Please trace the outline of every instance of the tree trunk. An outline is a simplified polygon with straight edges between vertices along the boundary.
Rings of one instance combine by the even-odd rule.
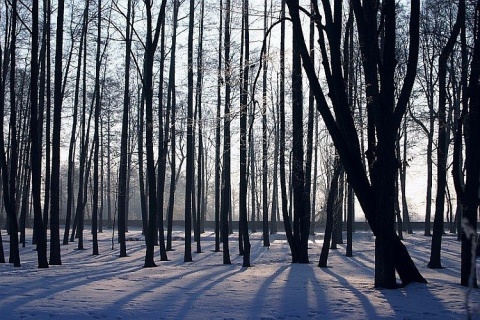
[[[231,87],[230,78],[231,80],[230,49],[230,0],[226,0],[225,11],[226,9],[225,20],[225,28],[224,32],[225,44],[225,94],[224,117],[224,134],[223,157],[222,184],[221,209],[221,231],[223,251],[223,264],[231,264],[229,249],[229,215],[232,211],[231,205],[232,201],[231,196],[231,182],[230,177],[231,173],[230,154],[230,123],[231,119],[230,110],[231,100],[230,102]]]
[[[170,114],[170,109],[166,107],[165,114],[163,110],[164,108],[163,95],[164,91],[163,86],[164,80],[165,58],[165,22],[162,26],[160,44],[160,61],[159,84],[159,91],[158,95],[159,105],[159,148],[158,152],[159,156],[158,167],[158,179],[157,177],[158,184],[157,188],[158,210],[158,215],[157,219],[158,225],[158,237],[160,248],[160,255],[161,261],[167,261],[168,259],[166,251],[164,223],[164,197],[165,183],[166,169],[169,134],[169,126],[170,122],[169,118]],[[146,229],[146,224],[144,228]]]
[[[147,233],[145,238],[146,242],[146,250],[144,267],[155,267],[154,256],[154,250],[155,238],[157,231],[157,205],[156,178],[153,149],[153,129],[154,125],[153,120],[153,69],[154,57],[157,46],[162,23],[165,23],[165,12],[166,0],[162,0],[160,11],[157,20],[157,24],[155,28],[155,35],[152,34],[152,3],[145,0],[147,29],[146,40],[143,75],[143,89],[145,101],[145,115],[146,121],[145,125],[146,149],[147,171],[147,179],[149,199],[149,221]]]
[[[185,202],[185,243],[184,262],[192,262],[191,242],[192,224],[192,206],[194,189],[192,188],[194,177],[194,160],[193,129],[193,92],[194,88],[193,79],[193,43],[194,21],[194,10],[195,2],[194,0],[190,0],[189,16],[188,47],[188,86],[187,109],[187,152],[186,175]]]
[[[78,109],[80,85],[82,59],[84,42],[84,37],[86,37],[86,23],[84,20],[83,24],[79,46],[76,78],[75,87],[73,108],[72,127],[69,148],[68,162],[67,195],[67,210],[64,233],[63,245],[67,245],[69,241],[70,225],[72,217],[72,212],[74,208],[74,187],[75,165],[75,148],[76,144]],[[87,19],[85,10],[83,17],[85,21]],[[58,94],[62,94],[61,89],[61,83],[59,83],[60,88]],[[74,216],[74,224],[76,224],[76,216]],[[73,226],[72,231],[72,237],[75,229]],[[52,168],[52,176],[53,174],[53,166]],[[57,37],[59,36],[57,30]],[[59,18],[57,15],[57,21]],[[57,75],[61,77],[61,74]]]
[[[47,251],[47,242],[46,227],[44,223],[42,215],[41,196],[41,170],[42,159],[41,146],[42,146],[40,133],[43,129],[43,123],[39,123],[38,114],[38,47],[39,37],[38,33],[39,15],[39,5],[38,0],[32,1],[32,33],[31,74],[30,99],[31,109],[30,120],[31,160],[32,170],[31,168],[32,180],[32,196],[34,212],[34,226],[36,233],[36,237],[38,264],[38,268],[48,268]]]
[[[202,96],[203,74],[203,43],[204,21],[204,0],[201,3],[199,30],[198,28],[199,36],[199,42],[197,52],[197,71],[196,94],[196,108],[198,115],[198,138],[197,183],[197,211],[195,231],[197,239],[196,238],[197,248],[197,253],[202,253],[200,235],[202,231],[203,222],[203,218],[205,214],[204,205],[205,183],[204,170],[203,132],[202,113]]]
[[[167,97],[167,109],[171,109],[171,128],[170,126],[171,134],[171,143],[170,147],[171,155],[171,168],[170,173],[171,175],[169,196],[167,214],[167,238],[166,251],[172,251],[172,231],[174,202],[175,198],[176,174],[176,134],[175,130],[176,120],[176,102],[175,79],[176,47],[176,33],[178,22],[178,12],[180,4],[178,0],[174,1],[172,44],[169,77],[169,87]]]
[[[132,42],[131,43],[130,21],[131,9],[132,5],[131,0],[127,0],[127,11],[126,22],[127,28],[126,32],[125,65],[125,86],[123,92],[122,130],[120,144],[120,164],[118,170],[118,199],[117,203],[118,217],[118,242],[120,245],[120,250],[119,257],[122,258],[127,256],[127,248],[125,238],[125,220],[126,202],[125,200],[127,192],[127,150],[128,130],[130,102],[130,62],[131,60],[130,53]],[[110,176],[107,178],[109,179],[108,186],[110,186]],[[139,124],[140,127],[143,124]]]
[[[404,284],[415,282],[426,282],[417,269],[404,246],[394,231],[394,214],[392,196],[394,192],[395,173],[397,164],[395,160],[395,137],[407,104],[415,78],[418,54],[418,34],[419,26],[418,19],[420,6],[418,1],[412,1],[412,10],[410,24],[410,44],[406,75],[397,104],[393,102],[395,88],[393,78],[395,67],[395,4],[392,0],[384,4],[383,13],[385,32],[383,59],[383,69],[380,75],[381,93],[377,83],[377,51],[369,52],[378,44],[376,20],[372,4],[367,2],[362,5],[357,0],[353,2],[360,38],[366,82],[373,85],[367,87],[367,101],[371,111],[370,125],[378,126],[369,132],[377,134],[376,148],[369,150],[370,164],[376,163],[370,170],[373,186],[369,181],[363,168],[358,137],[345,93],[344,82],[342,75],[340,49],[337,41],[341,32],[341,2],[335,2],[335,19],[331,16],[332,12],[327,10],[326,17],[330,48],[329,57],[324,46],[321,48],[325,63],[331,59],[332,74],[327,73],[336,120],[330,110],[311,63],[302,33],[297,0],[288,1],[295,37],[299,38],[299,44],[305,71],[314,90],[318,109],[322,115],[347,173],[349,182],[355,190],[357,197],[376,236],[375,287],[392,288],[397,287],[395,276],[395,269]],[[371,140],[376,136],[368,136]]]
[[[219,30],[218,59],[217,74],[217,103],[216,122],[215,145],[215,214],[215,252],[220,252],[220,196],[221,188],[220,184],[221,170],[220,154],[221,142],[221,119],[220,121],[221,113],[221,88],[223,84],[222,74],[222,40],[223,8],[223,1],[220,0],[219,9],[220,16],[219,19],[220,23]]]
[[[326,222],[324,238],[322,247],[318,266],[323,268],[327,267],[327,263],[331,238],[335,236],[334,229],[334,216],[338,202],[338,184],[339,176],[343,173],[342,166],[338,158],[337,158],[334,165],[333,172],[330,184],[330,188],[328,194],[326,208]]]
[[[92,255],[99,255],[98,244],[98,232],[99,200],[99,167],[100,123],[101,102],[100,85],[101,50],[100,46],[101,42],[101,29],[102,13],[101,0],[98,0],[97,7],[97,27],[96,60],[95,83],[95,99],[94,122],[94,142],[93,179],[94,179],[93,184],[92,233]]]
[[[446,173],[447,169],[448,144],[447,137],[446,106],[446,81],[447,65],[448,59],[452,52],[458,36],[465,17],[465,2],[463,0],[459,2],[459,8],[457,18],[451,34],[439,58],[439,99],[438,112],[439,128],[437,154],[437,191],[435,207],[434,229],[432,241],[430,260],[427,266],[430,268],[442,268],[441,261],[441,243],[444,230],[444,214],[445,192],[447,181]]]
[[[17,0],[11,2],[12,13],[11,26],[10,57],[10,117],[9,122],[11,135],[10,148],[10,156],[8,160],[5,152],[3,120],[0,126],[0,163],[2,172],[3,190],[3,194],[5,210],[7,214],[8,224],[8,230],[10,237],[10,252],[9,261],[16,267],[21,267],[18,244],[18,231],[16,201],[16,192],[15,188],[16,184],[17,162],[16,120],[16,94],[15,85],[16,63],[16,36],[17,4]],[[4,108],[3,98],[1,107]],[[3,108],[0,113],[4,114]]]
[[[285,161],[285,22],[283,18],[285,17],[285,1],[282,1],[282,13],[280,53],[280,113],[279,123],[280,122],[279,152],[280,180],[281,191],[282,213],[287,240],[292,254],[292,262],[296,262],[298,259],[298,251],[295,244],[292,232],[291,220],[288,211],[288,199],[286,182]]]
[[[465,131],[465,169],[466,173],[465,188],[463,193],[457,182],[456,187],[457,193],[461,200],[463,211],[462,228],[463,226],[461,253],[461,286],[478,287],[477,283],[475,259],[475,247],[477,243],[477,219],[479,202],[478,198],[480,167],[480,148],[478,148],[480,141],[480,30],[478,20],[480,13],[480,1],[477,1],[475,9],[475,27],[473,55],[471,62],[471,69],[468,87],[468,91],[465,101],[469,103],[464,106],[468,112]],[[461,138],[462,133],[460,130],[459,134]],[[457,157],[453,157],[458,160],[458,152]]]
[[[244,67],[241,74],[241,81],[243,81],[241,89],[240,102],[240,176],[239,205],[239,227],[243,249],[243,267],[250,267],[250,246],[248,225],[247,218],[247,152],[247,113],[248,107],[247,103],[248,93],[248,83],[250,66],[249,55],[250,51],[249,46],[249,5],[248,0],[243,0],[243,6],[242,10],[243,26],[244,53],[242,62]],[[250,165],[254,165],[252,161]],[[253,168],[251,173],[253,176]]]

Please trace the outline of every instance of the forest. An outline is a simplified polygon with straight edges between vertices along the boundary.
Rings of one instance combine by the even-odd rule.
[[[424,237],[432,237],[428,268],[442,268],[442,241],[446,233],[456,233],[461,250],[460,285],[477,287],[476,268],[480,167],[480,0],[282,1],[262,0],[144,0],[28,1],[6,0],[0,10],[0,112],[4,118],[0,123],[0,230],[0,262],[21,267],[20,247],[35,245],[38,269],[62,264],[61,247],[76,241],[78,250],[88,250],[99,256],[98,233],[114,232],[121,258],[128,257],[126,234],[138,222],[145,240],[144,268],[151,268],[167,260],[172,248],[174,226],[184,228],[183,262],[193,262],[192,252],[201,252],[204,230],[213,230],[214,251],[222,255],[223,264],[231,264],[232,230],[238,230],[236,245],[245,268],[251,267],[251,234],[261,231],[263,246],[269,247],[272,234],[285,233],[292,263],[310,264],[309,241],[316,232],[325,233],[318,266],[326,268],[329,250],[345,240],[347,257],[353,255],[356,222],[366,222],[375,236],[374,287],[395,288],[413,283],[427,283],[403,242],[418,224]]]

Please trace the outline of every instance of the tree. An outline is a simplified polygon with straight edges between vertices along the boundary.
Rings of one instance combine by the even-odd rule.
[[[4,53],[0,42],[0,112],[4,113],[5,107],[5,99],[6,83],[8,64],[9,59],[8,58],[8,49]],[[3,241],[2,237],[0,232],[0,263],[5,263],[5,258],[4,254]],[[3,121],[0,125],[0,138],[3,142],[4,135],[3,134]],[[4,146],[0,143],[2,149],[0,149],[0,160],[4,160],[4,156],[2,155],[4,152]],[[3,173],[3,169],[1,166],[0,169]],[[2,180],[3,183],[3,177]]]
[[[220,0],[219,9],[220,13],[220,17],[218,53],[217,82],[217,102],[216,123],[215,146],[215,194],[215,252],[220,252],[220,195],[221,187],[220,189],[221,166],[220,158],[221,138],[221,101],[221,89],[223,82],[222,75],[222,40],[223,8],[223,1]]]
[[[203,46],[204,24],[204,1],[202,1],[200,11],[200,21],[198,29],[199,35],[197,54],[197,71],[196,94],[196,100],[195,104],[196,108],[196,113],[198,117],[197,123],[198,125],[198,133],[197,178],[197,213],[195,230],[197,246],[197,253],[201,253],[201,249],[200,234],[203,229],[205,214],[205,187],[204,183],[205,179],[204,162],[203,124],[202,121],[202,97],[203,75],[203,70],[204,66],[203,59]]]
[[[127,159],[128,127],[129,121],[130,95],[130,73],[129,75],[131,59],[130,53],[131,51],[131,32],[130,28],[131,6],[131,0],[127,1],[126,25],[125,42],[126,42],[125,57],[125,71],[123,103],[121,136],[120,159],[118,185],[118,235],[118,241],[120,245],[120,250],[119,257],[126,257],[125,224],[126,199]]]
[[[155,172],[153,146],[153,68],[154,56],[158,43],[161,26],[165,21],[165,12],[166,0],[162,1],[154,33],[152,29],[152,2],[144,0],[147,18],[146,22],[147,24],[144,61],[143,77],[142,80],[145,103],[145,107],[146,121],[145,125],[146,133],[146,149],[147,171],[147,179],[149,195],[149,223],[146,238],[146,250],[144,267],[155,267],[154,256],[154,248],[157,225],[156,219],[157,215],[156,181]]]
[[[462,118],[459,123],[455,137],[454,156],[454,168],[453,168],[456,192],[461,204],[463,213],[461,243],[461,286],[477,287],[476,267],[473,261],[475,251],[477,232],[477,218],[479,202],[478,198],[480,167],[480,148],[477,147],[480,142],[480,26],[479,22],[480,12],[480,1],[476,1],[474,12],[475,17],[474,22],[474,41],[472,59],[470,65],[470,75],[468,81],[468,85],[464,101],[462,113]],[[462,143],[462,134],[465,141],[465,181],[461,176],[460,152]],[[466,48],[465,43],[465,31],[462,31],[462,51]],[[462,130],[465,126],[465,132]]]
[[[16,187],[17,161],[16,118],[16,107],[15,103],[16,99],[15,81],[16,65],[16,43],[17,1],[13,0],[11,3],[11,35],[9,52],[10,64],[10,110],[9,125],[11,134],[10,149],[10,155],[8,161],[5,149],[3,121],[0,122],[0,162],[2,177],[3,197],[5,209],[7,214],[10,239],[10,253],[9,262],[14,264],[15,267],[21,267],[18,244],[18,230],[16,204]],[[0,114],[4,114],[4,99],[2,99]],[[6,75],[6,67],[4,71]]]
[[[101,0],[98,0],[97,7],[97,27],[96,56],[95,79],[95,91],[94,130],[94,158],[93,163],[94,167],[93,172],[93,197],[92,228],[92,245],[93,255],[99,255],[98,244],[98,232],[99,200],[99,157],[100,135],[100,120],[101,104],[100,81],[101,55],[101,40],[102,4]]]
[[[343,174],[343,169],[341,163],[337,157],[334,164],[332,177],[330,183],[330,188],[328,192],[326,207],[326,221],[324,241],[322,247],[318,265],[320,267],[327,267],[327,263],[330,245],[330,243],[332,236],[335,237],[334,228],[334,219],[335,211],[337,211],[338,206],[342,204],[338,200],[338,181],[341,174]]]
[[[448,59],[452,52],[461,28],[464,24],[465,14],[465,0],[460,0],[459,5],[456,22],[445,46],[444,46],[440,55],[438,64],[439,72],[438,76],[439,80],[438,120],[438,129],[437,166],[437,190],[435,210],[434,226],[431,251],[430,260],[427,266],[430,268],[441,268],[441,242],[444,225],[444,207],[446,182],[447,160],[448,151],[447,132],[446,109],[446,83],[447,65]]]
[[[268,132],[267,125],[267,74],[268,68],[266,56],[267,56],[265,52],[263,56],[262,93],[262,206],[262,228],[263,246],[270,247],[268,215],[268,161],[267,157],[268,153],[268,145],[267,136]],[[264,38],[267,38],[267,0],[264,0]]]
[[[310,217],[310,188],[306,188],[306,182],[310,183],[310,179],[306,178],[306,174],[304,169],[303,124],[303,94],[301,57],[299,54],[299,47],[296,42],[301,40],[294,36],[293,38],[292,67],[292,156],[292,178],[294,216],[293,229],[295,245],[297,249],[297,256],[292,255],[293,262],[308,263],[308,244]],[[307,148],[307,157],[309,157],[307,164],[307,169],[311,170],[311,137],[313,136],[312,125],[313,118],[310,116],[309,123],[310,136],[307,138],[309,150]]]
[[[231,92],[231,76],[230,53],[230,0],[226,0],[225,9],[225,28],[224,32],[225,50],[225,91],[224,114],[224,127],[223,164],[222,177],[221,186],[222,184],[221,205],[221,233],[223,249],[223,264],[231,264],[228,239],[229,229],[228,221],[229,219],[229,213],[231,213],[231,179],[230,147],[231,143],[230,128],[230,121],[231,116],[230,111],[231,100],[230,96]]]
[[[164,107],[163,97],[164,87],[163,85],[164,81],[165,57],[165,23],[163,23],[161,31],[160,48],[160,61],[159,84],[159,91],[158,95],[159,103],[159,147],[158,180],[157,194],[158,202],[158,215],[157,219],[158,225],[160,252],[161,261],[166,261],[168,260],[165,243],[164,220],[164,199],[165,181],[169,134],[170,108],[165,108],[165,115],[163,111]],[[144,229],[146,230],[146,225],[144,225]]]
[[[87,17],[86,18],[87,10],[84,10],[82,28],[78,53],[78,62],[75,83],[72,127],[69,147],[68,162],[67,201],[67,209],[64,233],[63,244],[67,245],[69,241],[70,223],[71,225],[72,214],[74,210],[74,182],[75,160],[75,148],[77,132],[77,124],[78,112],[81,70],[82,58],[84,51],[83,47],[85,42],[84,39],[86,37],[87,29],[86,23]],[[80,168],[80,172],[83,176],[83,166],[81,161]],[[74,32],[72,30],[72,43],[73,41],[73,36]],[[74,230],[72,230],[72,239],[74,235]],[[75,225],[76,216],[73,216]]]
[[[175,196],[176,182],[176,106],[176,92],[175,85],[176,79],[175,75],[176,55],[177,28],[178,26],[178,13],[180,5],[180,1],[175,0],[173,10],[173,26],[171,50],[171,54],[169,76],[169,81],[167,97],[167,110],[171,110],[171,121],[170,130],[171,142],[170,147],[171,151],[170,176],[170,186],[167,213],[167,238],[166,251],[172,251],[172,237],[173,213]]]
[[[282,213],[287,240],[292,254],[292,263],[297,260],[298,253],[294,241],[292,231],[291,220],[288,211],[288,202],[286,185],[285,154],[285,1],[282,1],[282,6],[281,13],[282,15],[280,43],[280,86],[279,117],[279,160],[280,182],[281,191]]]
[[[65,6],[64,1],[59,1],[57,9],[57,31],[55,45],[54,91],[53,106],[53,124],[52,147],[52,157],[51,172],[49,184],[50,188],[50,257],[49,261],[50,265],[61,265],[62,263],[60,252],[60,161],[60,135],[62,104],[63,97],[62,88],[62,63],[63,41],[63,26]],[[48,1],[48,15],[50,15],[50,1]],[[50,16],[48,19],[48,25],[50,28]],[[49,59],[50,54],[47,54],[47,59]],[[48,48],[51,46],[47,43]],[[48,27],[48,35],[50,30]],[[47,82],[49,78],[47,75]]]
[[[194,0],[190,0],[188,43],[188,85],[187,118],[187,153],[186,176],[185,201],[185,243],[184,262],[192,262],[191,243],[192,221],[192,206],[194,189],[192,188],[194,177],[194,157],[193,134],[193,89],[194,91],[193,82],[193,42],[194,20],[194,9],[195,5]]]
[[[38,48],[39,36],[38,32],[39,18],[39,5],[38,0],[32,1],[32,36],[31,67],[30,104],[31,102],[30,128],[31,150],[31,162],[32,168],[31,172],[32,176],[32,194],[34,213],[34,226],[36,234],[38,265],[39,268],[48,268],[47,251],[47,242],[46,227],[42,217],[41,194],[41,165],[42,161],[41,142],[41,134],[43,123],[40,123],[38,117],[38,80],[39,76],[38,72],[39,68],[38,63]]]
[[[248,107],[247,103],[248,93],[248,83],[250,66],[249,55],[250,51],[249,46],[249,37],[248,0],[243,0],[243,5],[242,9],[243,17],[243,39],[244,44],[243,61],[242,61],[244,68],[241,75],[242,81],[240,99],[240,178],[239,201],[239,228],[241,245],[243,245],[243,267],[250,267],[250,246],[247,216],[247,161],[247,113]]]
[[[382,3],[381,24],[377,23],[378,6],[374,3],[356,0],[352,2],[357,23],[366,86],[367,106],[369,123],[368,128],[369,149],[367,153],[370,167],[370,182],[363,167],[359,139],[354,124],[347,98],[341,65],[342,3],[337,0],[332,11],[329,1],[324,1],[325,26],[320,25],[320,13],[316,0],[314,4],[317,25],[319,29],[322,58],[335,116],[331,112],[311,62],[305,43],[301,27],[298,0],[287,0],[294,31],[294,37],[300,39],[297,43],[307,77],[314,91],[318,109],[322,116],[348,176],[348,181],[354,190],[372,229],[376,236],[375,275],[375,287],[392,288],[397,287],[395,273],[397,271],[404,285],[413,282],[426,282],[411,259],[406,248],[394,232],[394,205],[393,198],[396,175],[395,143],[396,135],[408,102],[415,77],[418,57],[419,1],[411,1],[409,60],[407,66],[407,73],[397,102],[394,98],[395,85],[393,80],[396,65],[395,54],[396,24],[395,1],[387,0]],[[330,51],[326,51],[324,33],[328,40]],[[380,51],[378,37],[382,35],[382,49]]]

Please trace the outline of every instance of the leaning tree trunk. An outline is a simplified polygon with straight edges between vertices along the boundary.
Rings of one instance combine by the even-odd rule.
[[[336,211],[336,207],[338,204],[338,181],[341,173],[343,174],[342,166],[338,158],[337,158],[334,165],[332,178],[331,179],[330,188],[328,194],[326,208],[326,222],[323,245],[322,246],[318,267],[327,267],[327,263],[330,246],[330,242],[333,236],[335,236],[334,231],[334,211]]]
[[[397,271],[404,285],[413,282],[426,282],[411,259],[405,247],[394,231],[394,207],[393,198],[397,164],[395,156],[395,137],[405,111],[415,79],[418,56],[419,12],[420,6],[419,1],[412,1],[410,25],[410,45],[406,76],[398,102],[394,102],[395,44],[395,1],[385,1],[382,15],[384,31],[383,69],[378,74],[377,51],[369,51],[378,45],[378,38],[376,12],[371,3],[366,2],[362,5],[358,0],[352,1],[359,31],[366,83],[373,84],[366,88],[367,100],[371,111],[369,140],[376,142],[369,147],[376,147],[368,151],[372,167],[370,173],[371,185],[363,166],[360,145],[346,95],[345,85],[342,73],[339,40],[341,35],[342,17],[342,2],[335,2],[335,10],[326,5],[326,26],[322,29],[319,25],[321,40],[325,31],[329,39],[330,50],[328,54],[325,46],[321,45],[323,60],[328,69],[327,78],[335,116],[331,112],[310,59],[302,33],[298,0],[289,0],[288,3],[294,29],[294,36],[299,38],[298,43],[305,71],[315,94],[317,108],[320,112],[328,129],[353,188],[376,237],[375,287],[392,288],[397,287],[395,273]],[[382,84],[379,88],[377,76]],[[332,68],[328,67],[329,60]],[[315,12],[319,14],[318,7]]]

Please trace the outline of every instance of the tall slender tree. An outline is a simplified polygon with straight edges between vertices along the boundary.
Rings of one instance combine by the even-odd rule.
[[[191,262],[192,260],[191,246],[192,220],[192,206],[194,189],[192,188],[194,177],[194,157],[193,134],[193,93],[194,89],[193,78],[193,44],[194,22],[194,14],[195,2],[194,0],[190,0],[188,36],[188,76],[187,118],[187,152],[186,175],[185,202],[185,243],[184,262]]]
[[[204,157],[203,134],[202,111],[202,97],[203,75],[203,70],[204,66],[203,61],[203,46],[204,24],[204,9],[205,5],[204,1],[201,1],[200,10],[200,21],[198,29],[198,38],[197,61],[197,71],[196,94],[196,101],[195,103],[196,107],[198,130],[197,174],[197,215],[195,220],[197,221],[195,228],[197,248],[197,253],[201,252],[200,234],[202,231],[203,221],[205,216],[204,203],[205,192],[204,177]]]
[[[62,64],[63,42],[64,8],[64,0],[58,1],[56,26],[57,24],[56,37],[55,63],[54,76],[54,98],[53,121],[52,150],[51,183],[50,210],[51,214],[50,221],[50,257],[49,261],[51,265],[61,265],[60,244],[59,217],[60,217],[60,138],[61,116],[63,98],[62,85],[62,75],[63,69]]]
[[[270,247],[268,212],[268,148],[267,107],[267,73],[268,69],[267,58],[267,52],[262,56],[263,62],[262,87],[262,228],[263,246]],[[264,40],[267,36],[268,21],[267,16],[267,0],[264,0]]]
[[[32,167],[31,171],[32,177],[32,194],[34,213],[34,225],[36,237],[38,264],[38,268],[48,268],[46,227],[44,223],[42,215],[41,196],[41,166],[42,162],[41,141],[41,135],[40,133],[43,129],[43,123],[39,123],[38,106],[38,82],[39,76],[38,55],[39,33],[38,29],[39,21],[39,0],[32,1],[32,39],[31,62],[30,109],[31,113],[30,115],[31,163]]]
[[[120,158],[118,186],[118,199],[117,203],[118,209],[118,241],[120,245],[119,257],[126,257],[125,224],[126,198],[127,158],[128,128],[129,120],[130,98],[130,73],[131,55],[131,31],[130,27],[131,19],[131,0],[127,1],[126,25],[125,42],[126,42],[125,55],[125,68],[124,91],[123,100],[122,123],[121,135]]]
[[[223,84],[222,73],[222,46],[223,4],[223,0],[220,0],[219,6],[220,20],[219,32],[218,55],[217,80],[217,102],[216,123],[215,146],[215,220],[215,252],[220,252],[220,199],[221,185],[220,187],[221,171],[220,153],[221,143],[221,95],[221,88]]]
[[[10,155],[7,159],[3,126],[3,121],[0,125],[0,159],[3,187],[2,191],[5,209],[7,214],[10,239],[10,252],[9,261],[16,267],[21,267],[19,252],[17,215],[16,202],[16,185],[17,163],[17,158],[16,121],[16,93],[15,86],[16,62],[17,12],[17,0],[11,1],[11,35],[9,52],[10,64],[10,115],[9,119],[10,135]],[[0,110],[2,115],[5,110]],[[2,103],[2,107],[5,105]]]
[[[146,11],[146,21],[147,25],[144,61],[143,76],[142,80],[145,103],[146,123],[145,122],[146,136],[147,178],[149,197],[149,221],[146,239],[146,250],[144,267],[155,267],[154,256],[154,250],[155,238],[157,227],[157,204],[156,183],[153,148],[153,65],[155,52],[157,47],[161,29],[161,25],[165,22],[165,14],[166,0],[162,0],[159,13],[157,19],[155,30],[153,30],[152,7],[153,4],[148,0],[144,0]]]
[[[248,231],[247,212],[247,128],[247,113],[248,107],[247,103],[248,93],[248,76],[250,67],[249,54],[249,37],[248,0],[243,0],[243,24],[244,45],[243,62],[244,68],[242,74],[243,83],[242,83],[240,99],[240,179],[239,202],[239,224],[241,225],[240,229],[243,248],[243,267],[250,267],[250,244]]]
[[[101,48],[102,6],[101,0],[98,0],[97,5],[97,28],[96,51],[95,83],[95,91],[94,130],[94,154],[93,167],[93,186],[92,231],[92,247],[93,255],[99,255],[98,242],[98,227],[99,205],[99,165],[100,129],[101,96],[100,88],[101,56]]]
[[[221,184],[222,188],[221,205],[221,231],[223,251],[223,264],[231,264],[229,248],[229,215],[231,211],[231,148],[230,150],[231,142],[230,122],[231,116],[230,112],[231,98],[231,77],[230,44],[230,15],[231,5],[230,0],[226,0],[225,7],[225,27],[224,31],[225,51],[224,60],[225,58],[225,90],[224,113],[224,131],[223,160],[222,179]]]
[[[282,215],[287,239],[292,255],[292,262],[296,262],[298,259],[298,251],[294,242],[290,217],[288,211],[288,201],[286,180],[285,157],[285,114],[285,8],[285,1],[282,1],[282,5],[281,14],[282,14],[280,47],[280,86],[279,117],[279,160],[280,182],[281,189]]]
[[[160,255],[161,261],[167,261],[168,259],[166,251],[164,223],[164,199],[165,181],[167,161],[168,143],[169,138],[170,108],[165,108],[163,93],[164,95],[164,80],[165,58],[165,22],[161,28],[160,51],[159,91],[158,95],[159,105],[158,119],[159,123],[159,148],[158,152],[159,156],[158,167],[158,179],[157,177],[158,185],[157,189],[158,207],[158,230],[159,234],[158,237],[160,249]],[[143,229],[147,229],[145,225]]]
[[[173,27],[171,49],[171,54],[169,74],[169,81],[167,97],[167,110],[171,110],[171,119],[170,132],[171,140],[170,149],[171,153],[170,166],[171,169],[170,174],[170,184],[168,205],[167,212],[167,239],[166,250],[168,251],[172,250],[172,237],[173,217],[176,183],[176,107],[176,92],[175,85],[176,79],[175,75],[176,55],[177,30],[178,24],[178,15],[180,4],[179,0],[175,0],[173,4]]]

